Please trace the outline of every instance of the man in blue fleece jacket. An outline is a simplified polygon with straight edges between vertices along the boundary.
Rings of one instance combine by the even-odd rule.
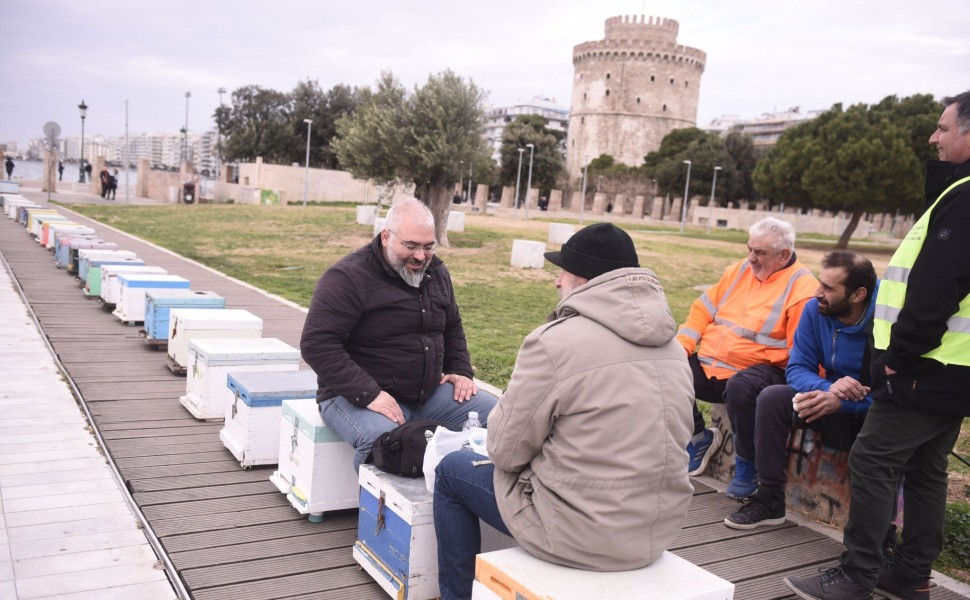
[[[761,525],[775,525],[785,522],[785,492],[787,459],[786,442],[795,414],[806,426],[816,427],[836,413],[861,414],[867,411],[872,401],[868,381],[868,346],[874,309],[877,278],[872,263],[860,254],[845,250],[837,250],[823,257],[818,290],[806,305],[795,333],[786,373],[787,385],[775,385],[765,388],[745,413],[754,421],[754,427],[745,429],[754,432],[755,463],[759,478],[757,491],[741,509],[725,518],[726,526],[737,529],[752,529]]]

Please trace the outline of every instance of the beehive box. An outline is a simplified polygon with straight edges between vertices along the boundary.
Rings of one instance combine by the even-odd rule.
[[[293,371],[239,372],[230,371],[227,376],[227,384],[232,400],[225,414],[224,426],[220,433],[220,439],[244,468],[258,465],[277,464],[280,446],[280,424],[283,400],[315,399],[317,387],[316,373],[309,370]]]
[[[239,338],[243,339],[260,338],[262,334],[263,320],[247,310],[239,309],[217,309],[173,308],[169,314],[168,346],[167,350],[170,367],[177,371],[184,370],[189,363],[189,345],[192,340],[212,338]]]
[[[144,327],[147,338],[154,340],[168,340],[170,325],[170,310],[184,308],[206,309],[223,309],[226,303],[225,299],[214,292],[208,291],[199,291],[188,289],[164,289],[160,290],[149,290],[145,295],[145,310]]]

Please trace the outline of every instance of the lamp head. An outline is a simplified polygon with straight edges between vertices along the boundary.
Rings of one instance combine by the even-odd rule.
[[[683,164],[691,165],[692,164],[691,160],[683,160]]]
[[[85,119],[88,107],[82,99],[82,103],[78,105],[79,110],[81,119]]]
[[[714,171],[717,171],[722,170],[722,167],[720,166],[715,166],[714,169]]]
[[[308,124],[312,124],[313,120],[311,119],[304,119],[303,121]]]

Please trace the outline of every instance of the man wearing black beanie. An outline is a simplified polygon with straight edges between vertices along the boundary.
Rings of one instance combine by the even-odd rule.
[[[545,258],[562,269],[555,282],[561,298],[549,321],[532,332],[521,346],[508,388],[491,413],[486,444],[489,458],[470,452],[456,452],[444,457],[436,470],[434,512],[438,551],[440,592],[443,600],[470,598],[477,552],[481,549],[479,519],[516,539],[526,551],[544,560],[581,569],[611,571],[638,569],[655,561],[679,533],[693,491],[687,475],[687,445],[692,429],[693,378],[682,348],[675,338],[676,326],[659,281],[652,271],[640,267],[634,243],[628,234],[612,224],[589,225],[572,236],[559,251],[545,253]]]

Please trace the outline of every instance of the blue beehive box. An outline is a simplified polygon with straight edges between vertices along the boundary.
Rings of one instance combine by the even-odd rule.
[[[233,454],[243,467],[270,464],[277,464],[279,452],[280,422],[283,401],[295,399],[315,399],[317,388],[317,376],[312,370],[272,372],[228,372],[227,385],[233,397],[232,403],[226,411],[224,428],[220,431],[220,438],[227,449]]]
[[[87,234],[67,233],[55,235],[54,258],[58,268],[65,268],[70,258],[70,244],[72,240],[78,240],[101,241],[96,234]]]
[[[411,600],[427,600],[439,597],[437,551],[433,519],[433,496],[426,488],[424,479],[395,476],[381,471],[372,465],[362,465],[359,472],[360,494],[358,530],[358,538],[353,549],[353,556],[360,566],[371,575],[378,584],[393,597]]]
[[[124,273],[117,276],[120,289],[119,297],[113,313],[122,321],[132,323],[144,321],[145,301],[145,295],[149,290],[164,289],[190,289],[190,284],[189,280],[173,275],[160,275],[136,273]]]
[[[208,291],[196,291],[188,289],[157,289],[146,292],[145,300],[144,327],[148,340],[168,340],[170,324],[170,310],[173,308],[224,309],[226,304],[225,299],[214,292]]]

